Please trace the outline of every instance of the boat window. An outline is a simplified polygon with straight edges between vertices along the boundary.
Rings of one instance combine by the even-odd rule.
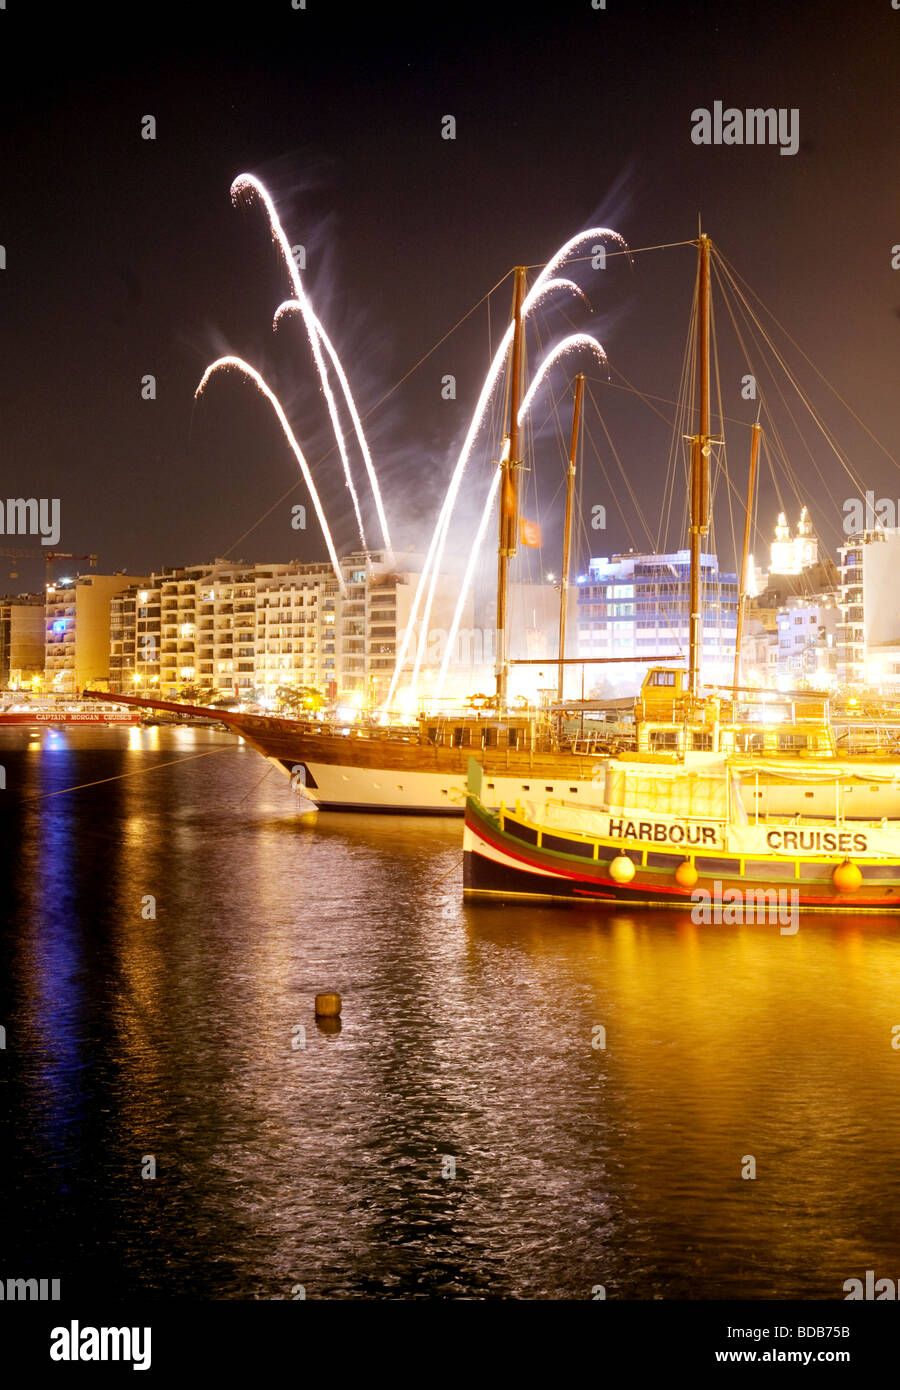
[[[496,747],[498,744],[498,731],[496,727],[489,727],[484,729],[483,734],[483,747]]]
[[[787,733],[778,733],[778,751],[797,751],[806,749],[808,745],[808,738],[805,734]]]
[[[511,748],[516,748],[519,746],[521,730],[513,727],[508,730],[508,746]]]
[[[677,732],[673,730],[653,730],[650,734],[650,747],[651,751],[675,751],[677,748]]]
[[[430,726],[426,728],[426,740],[433,743],[438,743],[438,730],[437,726]]]
[[[455,726],[453,732],[452,747],[458,747],[467,746],[471,741],[471,730],[462,726]]]
[[[652,676],[650,683],[656,686],[674,687],[675,683],[675,671],[655,671]]]
[[[713,739],[712,732],[694,732],[692,738],[692,747],[694,751],[712,751],[713,745]]]

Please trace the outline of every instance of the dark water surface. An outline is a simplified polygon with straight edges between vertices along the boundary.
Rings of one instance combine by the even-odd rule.
[[[168,1297],[289,1299],[299,1283],[310,1297],[583,1298],[601,1283],[610,1298],[841,1298],[848,1277],[900,1277],[900,1052],[891,1045],[900,1010],[898,918],[806,918],[793,938],[770,925],[696,928],[686,914],[464,904],[461,894],[461,824],[453,821],[331,814],[302,829],[287,782],[229,735],[193,730],[2,731],[0,735],[3,903],[0,1083],[4,1177],[0,1276],[62,1277],[66,1289]],[[317,1028],[312,997],[330,988],[345,996],[340,1033]],[[95,780],[99,785],[35,799],[36,795]],[[741,1178],[745,1155],[756,1159],[756,1180]],[[141,916],[147,895],[156,898],[155,919]]]

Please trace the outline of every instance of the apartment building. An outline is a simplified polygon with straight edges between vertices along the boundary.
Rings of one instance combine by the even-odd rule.
[[[837,664],[839,678],[848,685],[872,688],[893,695],[900,693],[900,586],[896,580],[900,563],[900,528],[877,528],[851,537],[840,549],[840,611]]]
[[[0,597],[0,689],[20,689],[37,688],[42,684],[44,664],[45,615],[43,594],[24,594]]]
[[[400,641],[407,626],[422,559],[412,554],[401,556],[402,570],[382,552],[349,554],[340,561],[343,590],[332,567],[325,562],[257,564],[219,560],[206,564],[165,570],[121,593],[112,601],[110,615],[110,678],[115,690],[157,691],[163,699],[177,696],[187,687],[198,687],[205,694],[273,698],[280,685],[311,686],[333,700],[346,696],[377,703],[387,694]],[[441,579],[430,619],[435,631],[450,624],[457,580]]]
[[[683,656],[686,664],[689,649],[690,557],[687,549],[667,554],[629,554],[591,560],[588,574],[577,579],[578,656],[615,658],[623,676],[628,662],[644,662],[655,656]],[[701,555],[702,671],[705,680],[731,679],[736,632],[737,580],[734,574],[720,573],[716,555]]]
[[[109,678],[111,658],[110,605],[113,598],[135,584],[135,578],[127,574],[99,575],[93,573],[46,586],[44,640],[44,686],[47,693],[77,694],[86,687],[105,685]]]
[[[792,599],[777,613],[778,649],[778,675],[793,683],[804,681],[819,688],[830,688],[837,680],[838,656],[837,642],[841,613],[835,598],[828,594],[809,599]]]

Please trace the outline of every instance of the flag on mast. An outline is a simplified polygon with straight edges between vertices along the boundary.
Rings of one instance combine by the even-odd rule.
[[[538,523],[530,521],[520,515],[519,522],[519,532],[520,542],[523,546],[535,548],[540,547],[541,543],[541,533]]]

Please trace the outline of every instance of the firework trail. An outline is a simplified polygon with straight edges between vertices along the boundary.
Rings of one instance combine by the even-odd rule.
[[[411,679],[411,694],[414,698],[426,645],[427,629],[439,574],[440,564],[461,482],[470,451],[484,416],[484,409],[503,368],[514,333],[514,325],[509,324],[490,369],[485,386],[490,386],[482,408],[481,401],[449,487],[439,522],[441,532],[422,620],[422,627]],[[547,294],[573,285],[573,281],[553,278],[550,273],[551,266],[560,263],[570,248],[585,238],[606,233],[607,229],[593,229],[571,238],[541,272],[522,306],[523,325],[527,317]],[[617,233],[608,234],[618,237]]]
[[[478,557],[502,478],[502,469],[498,466],[494,472],[467,564],[460,592],[454,612],[434,692],[434,699],[440,698],[442,688],[454,643],[455,643],[466,597],[471,584]],[[501,462],[508,456],[509,438],[507,438]]]
[[[287,303],[300,309],[325,397],[348,488],[352,499],[363,551],[369,558],[357,493],[352,478],[344,434],[322,351],[325,347],[339,381],[353,423],[373,492],[385,547],[388,551],[392,549],[380,492],[371,457],[348,381],[333,345],[313,310],[303,288],[290,247],[271,197],[262,182],[250,174],[242,174],[235,179],[231,188],[231,197],[236,206],[242,198],[258,197],[265,208],[273,239],[280,249],[295,298]]]
[[[468,432],[454,470],[432,537],[411,608],[408,622],[384,706],[389,708],[409,647],[420,601],[425,591],[426,581],[430,580],[411,682],[410,697],[414,702],[420,667],[427,638],[427,626],[431,611],[440,564],[453,510],[467,462],[491,398],[502,373],[514,332],[514,327],[511,323],[505,331],[484,381]],[[523,320],[545,295],[557,289],[573,286],[570,280],[553,280],[548,277],[539,288],[537,283],[523,303]]]
[[[610,228],[592,228],[576,234],[565,243],[547,263],[536,279],[532,292],[536,292],[541,284],[552,276],[555,269],[565,261],[576,248],[585,241],[594,238],[610,238],[619,244],[623,251],[628,252],[627,244],[622,236]]]
[[[384,546],[388,556],[388,563],[393,564],[393,550],[385,511],[374,465],[358,411],[350,387],[349,381],[331,341],[317,316],[310,310],[311,317],[323,346],[328,354],[342,389],[346,405],[349,411],[372,490]],[[288,300],[279,305],[272,324],[276,329],[280,316],[284,313],[298,310],[303,313],[303,304],[297,300]]]
[[[195,398],[199,398],[213,374],[222,369],[236,369],[248,377],[271,404],[289,444],[296,458],[309,491],[325,540],[328,551],[342,594],[346,595],[346,587],[326,517],[306,460],[294,435],[280,402],[259,373],[243,359],[235,356],[224,356],[208,366],[195,392]]]
[[[430,579],[411,681],[410,698],[414,701],[427,635],[427,628],[445,543],[462,476],[488,404],[502,370],[515,329],[510,323],[495,354],[484,383],[467,436],[450,481],[410,612],[408,623],[384,706],[389,707],[407,654],[415,620],[426,581]],[[575,235],[562,245],[541,271],[523,304],[522,313],[523,321],[546,294],[557,288],[572,288],[584,299],[583,291],[570,280],[553,278],[553,271],[582,243],[593,238],[611,238],[627,250],[626,242],[618,233],[608,228],[590,228]]]
[[[439,699],[456,638],[467,593],[471,583],[480,550],[502,475],[499,466],[493,476],[467,565],[460,593],[454,613],[434,692],[434,698]],[[607,365],[607,356],[600,343],[591,335],[580,333],[569,336],[554,347],[543,360],[533,381],[521,404],[518,414],[519,426],[523,425],[535,397],[549,371],[566,353],[577,350],[588,349],[596,353],[602,365]],[[501,462],[508,456],[509,440],[507,436]]]
[[[577,350],[588,349],[596,353],[601,365],[605,367],[608,363],[607,355],[601,344],[593,336],[583,333],[576,333],[560,341],[544,358],[532,383],[523,399],[519,414],[519,420],[521,424],[548,372],[566,353]]]

